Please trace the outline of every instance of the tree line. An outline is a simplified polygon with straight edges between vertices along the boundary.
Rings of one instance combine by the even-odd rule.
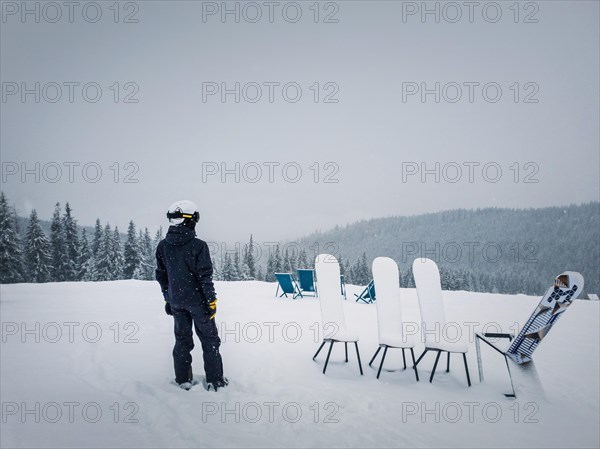
[[[565,269],[574,269],[585,275],[587,291],[597,292],[598,274],[598,202],[580,206],[569,206],[564,212],[558,208],[537,209],[524,213],[508,210],[449,211],[415,217],[395,217],[365,221],[310,236],[293,245],[271,246],[266,260],[261,261],[252,235],[243,249],[226,252],[213,260],[214,279],[226,281],[256,280],[274,282],[276,272],[296,273],[299,268],[314,269],[315,248],[324,248],[327,243],[337,242],[334,253],[340,264],[340,270],[348,284],[367,285],[372,278],[370,263],[378,255],[387,255],[396,260],[400,268],[400,287],[414,288],[411,264],[414,258],[398,252],[398,235],[417,237],[427,244],[430,234],[435,234],[439,241],[456,241],[459,233],[467,233],[473,238],[483,239],[481,228],[486,229],[488,238],[495,236],[510,244],[504,233],[508,230],[514,238],[525,242],[537,235],[539,244],[536,264],[515,263],[506,257],[497,263],[484,263],[481,259],[465,263],[452,263],[437,259],[443,289],[513,294],[520,293],[536,295],[544,293],[552,277]],[[8,203],[5,194],[0,192],[0,283],[66,281],[100,281],[124,279],[154,280],[155,248],[163,236],[160,228],[152,238],[147,228],[140,229],[130,220],[124,239],[117,227],[111,228],[109,223],[102,224],[99,218],[90,232],[78,225],[68,201],[63,210],[59,202],[55,206],[47,237],[35,210],[31,212],[22,233],[16,212]],[[553,238],[550,246],[542,243]]]
[[[19,236],[18,222],[16,212],[8,203],[5,193],[0,192],[0,283],[33,282],[94,281],[103,281],[125,279],[153,280],[155,267],[155,247],[162,238],[162,229],[158,230],[152,239],[147,228],[137,230],[133,221],[129,222],[126,239],[123,243],[117,225],[113,229],[108,222],[103,227],[99,219],[96,220],[93,232],[89,236],[85,228],[79,227],[68,201],[63,210],[60,203],[56,203],[50,226],[50,232],[48,237],[42,227],[36,209],[31,210],[23,238]]]
[[[213,259],[214,272],[213,279],[221,281],[238,281],[255,280],[272,282],[276,280],[275,273],[290,273],[295,275],[298,269],[314,269],[314,260],[317,254],[308,256],[306,249],[296,244],[284,251],[280,249],[279,245],[274,245],[268,256],[264,270],[257,259],[257,253],[255,244],[251,235],[249,242],[239,251],[233,250],[225,252],[224,256],[217,260]],[[544,293],[548,286],[527,272],[520,275],[513,274],[509,275],[505,272],[493,273],[477,273],[471,270],[449,266],[440,261],[439,265],[441,286],[443,290],[515,294],[519,293],[538,294]],[[346,284],[365,286],[372,280],[372,273],[367,255],[365,251],[353,262],[345,258],[340,254],[336,254],[340,267],[340,274],[344,275]],[[400,272],[399,285],[404,288],[414,288],[415,284],[411,265]]]

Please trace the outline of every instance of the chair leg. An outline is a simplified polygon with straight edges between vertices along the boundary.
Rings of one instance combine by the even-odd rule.
[[[418,364],[424,356],[424,355],[430,350],[426,349],[424,351],[417,360],[415,364],[416,367]]]
[[[463,353],[463,357],[465,368],[466,375],[468,384],[469,388],[471,385],[470,377],[468,367],[466,355],[467,354]]]
[[[345,348],[345,361],[347,364],[348,360],[348,353],[347,342],[344,342]]]
[[[315,360],[318,355],[325,344],[326,343],[324,340],[313,357],[313,360]]]
[[[325,373],[328,363],[332,349],[334,342],[333,340],[332,340],[329,348],[327,356],[323,370],[323,374],[325,374]]]
[[[449,372],[450,370],[450,352],[448,352],[447,355],[447,367],[446,372]]]
[[[410,348],[412,360],[413,362],[413,367],[415,371],[415,374],[417,382],[419,381],[419,379],[417,367],[415,360],[415,357],[413,348]]]
[[[477,362],[478,366],[479,382],[483,382],[483,373],[482,362],[480,344],[479,338],[478,334],[475,334],[476,338],[475,337],[476,353]]]
[[[406,363],[405,352],[405,348],[402,348],[402,353],[404,368],[405,371],[407,367]]]
[[[374,361],[381,349],[381,346],[379,346],[369,363],[369,367],[371,367]]]
[[[440,356],[442,351],[438,351],[438,353],[435,360],[432,372],[430,376],[430,383],[432,382],[437,366]]]
[[[385,346],[384,350],[380,364],[377,375],[377,379],[379,379],[380,375],[384,362],[388,348],[388,346]]]
[[[514,384],[508,358],[505,353],[504,355],[506,364],[509,376],[512,392],[513,393],[505,394],[506,397],[515,398],[516,400],[516,390]]]
[[[359,350],[357,342],[355,342],[355,345],[357,356],[360,372],[361,375],[363,375],[363,372],[360,357]]]

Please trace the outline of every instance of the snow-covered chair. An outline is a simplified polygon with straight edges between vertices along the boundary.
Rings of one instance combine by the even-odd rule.
[[[402,349],[404,368],[407,369],[405,353],[405,349],[410,349],[416,380],[419,381],[414,352],[415,341],[403,334],[403,330],[399,281],[399,270],[395,261],[387,257],[378,257],[372,263],[373,279],[377,289],[378,297],[376,302],[378,326],[378,334],[379,346],[369,363],[371,367],[381,349],[384,349],[377,375],[379,379],[388,348],[398,348]]]
[[[468,386],[472,386],[466,356],[469,347],[462,341],[447,341],[444,336],[444,331],[446,324],[439,270],[435,262],[425,258],[416,258],[413,263],[413,272],[421,315],[422,334],[425,338],[425,347],[424,351],[417,360],[416,366],[428,351],[437,352],[430,380],[432,382],[441,353],[447,353],[447,365],[446,372],[450,371],[450,353],[462,354]]]
[[[314,361],[326,343],[330,343],[328,352],[323,371],[325,374],[334,343],[339,342],[343,342],[345,347],[345,361],[348,362],[348,343],[354,343],[356,351],[360,373],[363,374],[358,345],[359,338],[357,334],[348,330],[345,319],[342,296],[340,289],[340,271],[339,264],[336,258],[328,254],[319,254],[315,261],[315,266],[317,277],[319,284],[319,298],[321,313],[322,326],[324,334],[322,343],[313,357]]]
[[[542,298],[516,338],[513,333],[476,333],[476,346],[479,377],[481,383],[483,379],[483,372],[480,343],[482,341],[504,356],[511,384],[512,392],[504,396],[516,398],[516,393],[518,389],[526,390],[538,397],[544,397],[543,387],[537,373],[533,360],[533,354],[538,345],[553,327],[556,322],[583,290],[584,282],[583,276],[579,273],[569,271],[561,274],[555,278],[553,284]],[[496,338],[507,338],[511,343],[508,349],[501,349],[492,339]]]

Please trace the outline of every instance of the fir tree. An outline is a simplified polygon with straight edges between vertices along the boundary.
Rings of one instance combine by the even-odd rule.
[[[353,282],[357,285],[366,285],[363,281],[362,272],[360,263],[360,259],[357,259],[351,270],[352,278]]]
[[[243,265],[243,275],[246,280],[250,280],[255,279],[256,275],[256,266],[254,254],[254,246],[253,237],[251,233],[250,238],[248,245],[244,248]]]
[[[240,279],[245,281],[246,280],[251,280],[249,266],[247,265],[247,261],[245,257],[242,257],[242,263],[240,269]]]
[[[239,252],[240,251],[236,251],[234,255],[233,262],[233,278],[230,280],[237,281],[241,280],[241,275],[242,277],[241,270]]]
[[[291,267],[289,252],[287,248],[286,247],[283,259],[283,271],[288,272],[292,272]]]
[[[123,254],[124,259],[123,276],[126,279],[130,279],[134,277],[134,272],[142,262],[143,255],[142,254],[142,247],[140,249],[141,235],[139,241],[136,235],[136,230],[134,222],[131,220],[128,225],[127,238],[124,245]],[[135,277],[136,279],[140,279],[139,277]]]
[[[223,274],[225,269],[225,260],[224,256],[221,256],[219,259],[219,270],[221,279],[219,280],[224,280]]]
[[[162,225],[156,232],[154,237],[153,244],[153,251],[155,252],[158,245],[163,238],[163,234]]]
[[[363,284],[366,285],[372,280],[372,276],[371,271],[367,263],[366,253],[364,251],[361,257],[361,275],[363,280]]]
[[[155,254],[155,249],[153,244],[153,240],[147,227],[144,230],[144,236],[143,240],[144,244],[144,251],[146,256],[147,262],[146,280],[155,280],[156,261]]]
[[[26,230],[24,258],[27,270],[26,269],[27,276],[26,277],[28,282],[48,282],[51,278],[51,259],[50,244],[45,234],[40,225],[35,208],[33,209],[30,216],[28,225]]]
[[[265,277],[265,281],[269,282],[273,282],[275,279],[274,272],[275,274],[274,257],[274,256],[272,252],[270,252],[269,255],[267,262],[266,269]]]
[[[259,266],[256,273],[256,280],[260,281],[264,281],[265,280],[264,277],[262,266]]]
[[[352,284],[353,280],[352,279],[352,272],[351,274],[352,268],[350,263],[350,259],[346,259],[345,262],[344,272],[345,280],[346,284]]]
[[[98,249],[97,255],[95,258],[95,269],[94,267],[95,276],[94,280],[99,281],[104,281],[111,280],[113,275],[111,254],[112,250],[112,232],[109,224],[107,223],[104,228],[101,238],[101,242]]]
[[[309,268],[313,268],[312,263],[310,266],[307,260],[307,256],[306,252],[303,247],[299,252],[298,263],[298,268],[305,269]]]
[[[77,224],[72,215],[72,210],[68,202],[65,205],[65,212],[62,221],[64,248],[64,253],[66,258],[64,262],[64,280],[69,281],[74,281],[78,280],[79,241],[78,236]]]
[[[87,234],[85,228],[83,228],[80,240],[80,244],[78,262],[78,280],[83,281],[90,281],[94,279],[94,261],[92,252],[87,238]]]
[[[220,281],[222,280],[220,267],[219,264],[217,264],[214,257],[211,257],[211,260],[213,268],[213,280],[216,281]]]
[[[229,253],[227,252],[226,251],[224,258],[224,263],[222,273],[222,277],[224,281],[232,281],[235,275],[235,271],[232,260]]]
[[[115,226],[112,236],[111,241],[110,251],[112,262],[112,268],[113,272],[112,279],[116,280],[123,279],[123,272],[124,262],[123,255],[121,247],[121,241],[117,226]]]
[[[279,247],[279,245],[276,245],[273,261],[273,267],[274,273],[282,272],[283,268],[283,264]]]
[[[362,256],[358,259],[354,265],[351,270],[351,274],[352,282],[358,285],[366,285],[370,282],[371,278],[371,274],[369,269],[367,265],[366,254],[363,252]]]
[[[344,270],[344,274],[347,282],[349,282],[348,279],[349,274],[350,276],[351,267],[350,269],[350,264],[349,260],[346,260]]]
[[[133,276],[134,279],[147,280],[154,280],[155,265],[154,260],[155,259],[153,247],[153,242],[147,227],[143,234],[140,229],[138,240],[139,244],[138,244],[140,255],[140,259],[138,265],[134,271]]]
[[[288,256],[288,258],[289,272],[294,273],[295,273],[298,267],[297,264],[296,250],[292,248]]]
[[[52,281],[65,281],[68,268],[66,261],[66,255],[64,243],[64,238],[63,225],[60,214],[61,212],[60,203],[56,203],[51,224],[51,233],[50,238],[52,262]]]
[[[94,257],[97,257],[100,248],[102,244],[103,234],[102,226],[101,225],[100,220],[101,219],[97,218],[95,223],[95,227],[94,232],[92,243],[92,253]]]
[[[23,281],[22,253],[19,238],[16,229],[16,222],[15,217],[11,211],[4,193],[0,191],[0,283],[14,283]]]

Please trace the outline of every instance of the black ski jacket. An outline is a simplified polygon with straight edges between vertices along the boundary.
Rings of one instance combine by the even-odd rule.
[[[164,298],[173,308],[181,308],[199,304],[208,309],[208,303],[215,299],[216,295],[212,278],[213,269],[208,246],[204,241],[197,238],[194,230],[182,225],[169,227],[166,237],[158,244],[156,252],[157,265],[156,272],[156,279],[160,284]]]

